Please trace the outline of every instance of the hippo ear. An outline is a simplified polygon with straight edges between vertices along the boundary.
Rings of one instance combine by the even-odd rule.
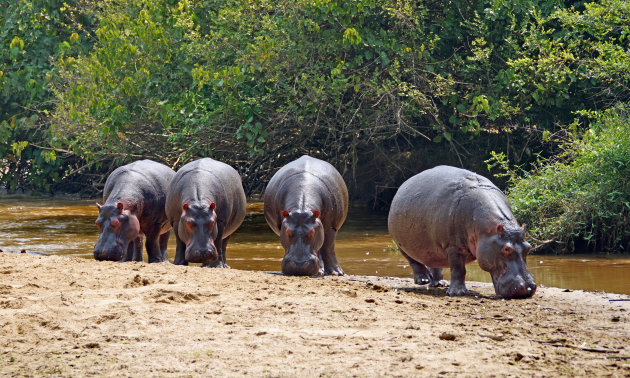
[[[184,203],[182,206],[182,209],[185,211],[187,211],[189,207],[189,204],[188,203]]]
[[[210,209],[213,210],[216,208],[216,204],[213,202],[211,202],[210,205]]]
[[[497,233],[501,234],[504,230],[503,226],[500,224],[499,223],[496,227],[496,229]]]
[[[99,210],[100,211],[102,207],[102,205],[100,205],[97,201],[96,205]]]
[[[282,213],[281,213],[284,218],[288,217],[289,213],[287,210],[283,210]]]
[[[118,202],[117,204],[118,214],[121,214],[123,210],[123,206],[124,207],[122,202]]]
[[[521,226],[521,228],[524,234],[525,232],[526,234],[526,225],[524,222]]]
[[[314,218],[319,218],[320,216],[320,212],[316,210],[313,210],[313,214]]]

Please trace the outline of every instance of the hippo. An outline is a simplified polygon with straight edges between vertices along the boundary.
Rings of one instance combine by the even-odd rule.
[[[99,238],[94,248],[94,257],[98,260],[121,261],[143,261],[142,250],[142,236],[146,237],[146,247],[149,263],[168,261],[166,255],[166,250],[171,228],[164,211],[167,187],[175,172],[165,165],[149,160],[140,160],[115,169],[108,177],[105,184],[103,194],[104,205],[96,204],[100,212],[95,223],[100,231]]]
[[[281,243],[285,250],[281,268],[285,275],[340,275],[344,274],[337,260],[334,248],[336,234],[344,222],[348,212],[348,193],[344,180],[337,170],[327,162],[305,155],[279,169],[269,181],[264,194],[264,216],[271,229],[280,236]]]
[[[465,264],[477,259],[481,268],[490,273],[496,294],[504,298],[530,298],[536,290],[535,281],[526,264],[526,258],[532,247],[525,239],[524,225],[520,227],[511,211],[509,202],[502,192],[488,179],[467,170],[448,166],[438,166],[415,175],[402,184],[393,199],[388,218],[388,226],[390,234],[413,269],[415,283],[437,286],[442,282],[442,267],[450,267],[451,282],[446,294],[453,297],[468,294],[465,284]]]
[[[183,265],[190,263],[201,263],[205,267],[230,268],[226,263],[226,249],[229,238],[243,222],[246,212],[246,199],[240,176],[236,170],[227,164],[208,158],[203,158],[187,164],[180,168],[171,182],[167,191],[166,210],[169,221],[173,228],[177,243],[174,264]]]

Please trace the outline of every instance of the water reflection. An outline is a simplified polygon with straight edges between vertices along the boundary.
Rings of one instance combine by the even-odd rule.
[[[59,254],[91,258],[93,247],[98,237],[97,229],[94,223],[98,213],[94,200],[82,200],[78,201],[45,199],[0,199],[0,248],[6,251],[23,249],[50,254]],[[346,274],[411,277],[412,273],[407,261],[392,249],[392,241],[386,230],[386,215],[372,213],[361,207],[351,207],[348,218],[337,237],[336,250],[339,261]],[[630,280],[626,279],[630,271],[630,255],[608,257],[585,257],[529,256],[528,265],[538,284],[572,289],[597,290],[630,294]],[[262,203],[250,203],[245,221],[239,230],[231,237],[227,251],[227,263],[234,268],[248,270],[279,271],[283,252],[279,239],[269,228],[264,220]],[[467,280],[491,282],[490,275],[480,269],[476,263],[467,265]],[[168,255],[172,262],[175,252],[174,236],[169,243]],[[445,275],[448,280],[448,269]]]

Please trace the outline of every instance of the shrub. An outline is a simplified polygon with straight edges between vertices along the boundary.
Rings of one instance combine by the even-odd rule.
[[[574,133],[582,137],[572,137],[562,144],[562,153],[552,159],[541,160],[535,169],[519,178],[514,178],[508,196],[517,219],[527,224],[531,235],[540,250],[549,250],[560,253],[591,252],[630,252],[630,113],[627,107],[617,107],[604,112],[587,114],[594,120],[590,129],[583,133]]]

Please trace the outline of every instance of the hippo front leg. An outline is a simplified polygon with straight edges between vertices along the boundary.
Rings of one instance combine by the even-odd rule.
[[[178,228],[178,223],[174,223],[173,226],[173,231],[175,235],[176,239],[176,252],[173,264],[178,265],[188,265],[188,263],[185,258],[185,255],[186,245],[180,238],[177,232]]]
[[[203,268],[204,267],[227,268],[230,269],[230,267],[226,262],[226,250],[229,239],[229,236],[226,238],[222,240],[224,241],[217,243],[220,247],[221,248],[217,248],[218,254],[219,255],[217,261],[210,263],[201,264]]]
[[[164,261],[159,241],[160,233],[161,228],[160,225],[154,225],[153,228],[145,232],[145,246],[147,251],[148,259],[148,263],[153,263],[164,262]]]
[[[167,248],[168,242],[170,235],[170,230],[159,236],[159,245],[163,260],[168,263],[167,252]]]
[[[136,261],[143,262],[142,249],[142,238],[143,237],[139,236],[129,243],[125,256],[118,262]]]
[[[218,222],[217,226],[218,230],[217,237],[214,242],[217,251],[218,257],[216,261],[209,263],[205,263],[201,265],[202,267],[221,268],[230,268],[226,263],[226,249],[229,238],[229,236],[223,240],[222,238],[224,227],[223,222]]]
[[[139,236],[130,244],[133,245],[133,255],[132,257],[133,261],[143,262],[142,247],[142,238],[143,237]]]
[[[159,241],[159,234],[146,234],[146,242],[145,244],[148,256],[148,262],[153,263],[164,262],[165,260],[161,251]]]
[[[450,266],[451,278],[450,286],[446,293],[448,296],[460,296],[470,294],[465,285],[465,280],[466,268],[465,270],[466,255],[462,254],[456,247],[450,247],[446,250]]]
[[[338,262],[334,248],[336,236],[337,231],[331,228],[325,231],[323,244],[319,252],[320,264],[320,274],[321,272],[321,265],[323,265],[323,275],[332,275],[339,276],[344,275],[344,273]]]
[[[134,244],[136,244],[134,242],[130,242],[127,247],[127,250],[125,254],[122,259],[117,262],[122,262],[133,261],[134,248],[135,248]]]

